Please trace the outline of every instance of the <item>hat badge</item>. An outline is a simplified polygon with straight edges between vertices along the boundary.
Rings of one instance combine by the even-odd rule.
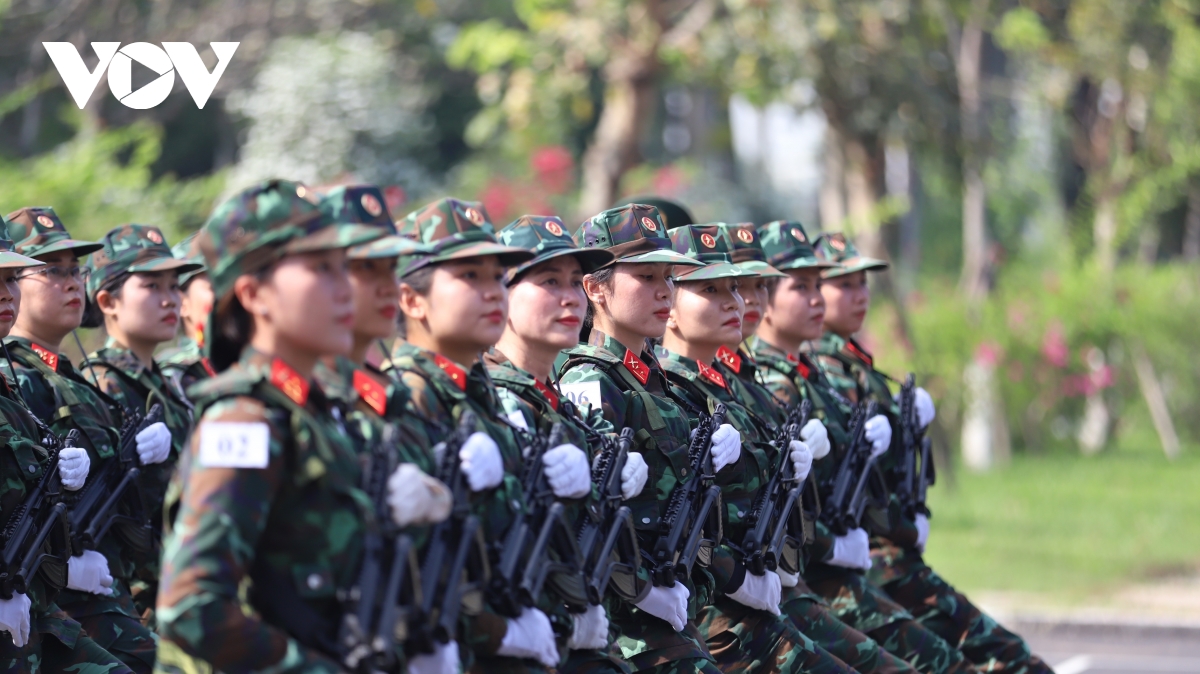
[[[156,230],[149,230],[147,233],[147,238],[152,242],[156,244],[163,244],[163,238],[160,233]]]
[[[477,225],[482,225],[484,221],[482,214],[478,210],[473,207],[466,207],[464,210],[465,217],[471,222]]]
[[[801,242],[807,242],[803,231],[797,228],[792,228],[791,231],[792,236]]]
[[[829,245],[834,249],[842,253],[845,249],[845,241],[839,234],[829,238]]]
[[[750,230],[746,229],[738,229],[736,235],[738,239],[744,243],[749,244],[753,242],[754,238],[753,234]]]
[[[39,224],[44,227],[51,228],[54,226],[54,222],[49,216],[43,215],[38,215],[36,219]]]
[[[562,236],[563,232],[562,227],[556,222],[552,220],[546,222],[545,228],[553,235],[556,236]]]
[[[710,234],[706,233],[702,233],[700,237],[701,242],[705,247],[712,248],[716,248],[716,241],[714,237]]]
[[[378,217],[383,211],[382,203],[372,194],[368,193],[364,193],[360,199],[360,203],[364,210],[372,217]]]
[[[313,191],[302,185],[298,185],[296,188],[296,195],[300,198],[314,204],[317,204],[317,196]]]
[[[641,222],[645,228],[652,232],[656,232],[658,228],[656,223],[650,218],[645,216],[641,218]]]

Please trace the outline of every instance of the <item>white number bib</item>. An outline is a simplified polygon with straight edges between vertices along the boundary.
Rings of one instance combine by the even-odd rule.
[[[269,426],[263,422],[204,422],[199,426],[200,438],[199,460],[203,467],[253,468],[266,468],[269,460]]]

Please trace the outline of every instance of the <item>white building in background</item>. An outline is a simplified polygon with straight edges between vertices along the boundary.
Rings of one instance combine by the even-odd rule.
[[[823,113],[815,107],[802,105],[812,100],[814,95],[809,86],[796,86],[796,96],[802,106],[777,101],[760,109],[740,96],[732,97],[729,104],[729,116],[734,154],[746,189],[757,192],[756,197],[764,209],[775,218],[798,218],[807,225],[815,226],[818,222],[818,208],[823,172],[822,155],[827,124]]]

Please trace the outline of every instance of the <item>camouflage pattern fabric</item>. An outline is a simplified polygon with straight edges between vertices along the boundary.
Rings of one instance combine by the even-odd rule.
[[[428,250],[425,246],[411,238],[399,236],[392,217],[386,206],[386,199],[382,191],[374,184],[336,187],[321,198],[320,208],[328,220],[339,224],[362,225],[378,229],[382,233],[381,237],[368,243],[353,247],[349,251],[350,259],[369,259],[392,258]]]
[[[580,249],[568,232],[561,219],[555,216],[524,215],[508,225],[497,233],[497,240],[505,245],[521,248],[534,253],[534,258],[509,270],[508,281],[510,285],[524,272],[530,268],[553,258],[565,255],[573,256],[579,261],[584,274],[590,273],[610,263],[614,258],[613,253],[601,248]]]
[[[812,268],[828,269],[838,266],[836,262],[823,259],[819,256],[802,224],[796,221],[773,221],[758,228],[757,232],[762,249],[767,261],[773,268],[783,271],[795,269]]]
[[[0,674],[54,674],[65,672],[76,674],[131,674],[135,672],[81,631],[77,623],[70,621],[62,610],[51,604],[50,610],[35,619],[31,627],[28,643],[21,650],[15,647],[8,633],[0,633]],[[73,622],[78,636],[72,640],[70,645],[61,640],[50,630],[43,628],[43,623],[48,620]]]
[[[178,280],[181,289],[186,290],[188,283],[194,278],[207,273],[207,268],[204,264],[204,258],[197,244],[197,234],[193,233],[171,247],[171,254],[178,259],[193,263],[199,266],[188,271],[181,271]]]
[[[36,257],[66,250],[72,251],[78,259],[101,248],[103,244],[72,239],[62,222],[51,207],[27,207],[8,214],[4,219],[7,237],[16,243],[15,251],[29,257]]]
[[[98,291],[127,273],[174,271],[181,273],[193,272],[203,268],[202,264],[176,258],[167,244],[164,235],[157,227],[133,224],[125,224],[117,227],[105,234],[100,242],[103,247],[91,255],[87,264],[92,271],[87,283],[87,295],[93,299]]]
[[[821,236],[815,243],[818,258],[836,264],[822,273],[823,278],[832,278],[862,271],[877,271],[886,269],[889,265],[884,261],[862,256],[850,240],[842,233],[829,233]]]
[[[803,578],[796,588],[785,588],[781,609],[783,613],[802,633],[810,638],[831,654],[862,674],[887,674],[912,673],[917,671],[905,662],[887,651],[870,636],[851,627],[836,617],[825,602],[813,593]]]
[[[201,346],[197,341],[186,336],[178,338],[174,346],[164,350],[157,354],[156,362],[163,376],[174,384],[176,389],[185,393],[196,383],[212,376],[211,367],[205,361]]]
[[[759,240],[756,226],[752,223],[716,223],[729,249],[732,260],[744,269],[764,278],[781,278],[787,275],[774,267],[767,262],[765,253]]]
[[[630,204],[601,212],[584,222],[574,235],[574,239],[581,249],[598,248],[606,249],[615,256],[615,261],[631,263],[666,263],[701,268],[704,264],[674,251],[665,226],[657,209],[653,206],[640,204]]]
[[[499,243],[495,237],[495,229],[482,203],[448,198],[443,198],[410,213],[398,230],[401,236],[414,240],[426,246],[422,251],[401,257],[398,266],[398,276],[403,277],[431,264],[474,257],[496,255],[503,266],[512,267],[532,259],[534,255],[531,251]]]
[[[722,595],[701,610],[699,627],[720,670],[728,674],[748,674],[801,671],[819,674],[852,673],[853,669],[802,633],[786,618],[744,606]]]
[[[734,263],[726,239],[719,226],[715,225],[690,225],[670,230],[671,245],[673,250],[691,260],[702,263],[703,267],[677,267],[673,273],[675,280],[680,282],[758,276],[758,272],[749,270],[742,266]]]

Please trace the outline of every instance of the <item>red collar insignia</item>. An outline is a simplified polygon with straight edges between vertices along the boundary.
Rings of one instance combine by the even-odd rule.
[[[794,364],[798,364],[800,361],[799,357],[793,353],[787,353],[786,356],[787,361]]]
[[[852,340],[847,340],[846,345],[846,350],[856,357],[870,366],[873,367],[873,357],[867,353]]]
[[[623,360],[623,364],[637,379],[641,384],[645,385],[648,381],[650,372],[647,365],[635,355],[632,351],[627,349]]]
[[[724,389],[726,388],[726,383],[723,376],[713,368],[706,365],[702,362],[697,361],[700,376],[710,382]]]
[[[535,381],[535,388],[546,397],[554,411],[558,411],[559,405],[559,395],[550,387],[544,384],[540,381]]]
[[[810,378],[811,370],[807,363],[799,359],[797,359],[795,363],[797,369],[802,378],[806,380]]]
[[[57,367],[59,356],[56,354],[34,343],[31,343],[31,348],[40,358],[43,362],[53,370],[57,371]]]
[[[210,359],[206,357],[201,357],[200,362],[206,373],[211,377],[215,377],[217,374],[211,363]]]
[[[272,362],[270,381],[294,402],[299,405],[305,405],[309,394],[310,386],[309,382],[292,368],[281,360],[275,357]]]
[[[732,370],[735,374],[739,374],[742,362],[742,357],[725,346],[721,346],[717,353],[717,358]]]
[[[363,401],[379,415],[384,416],[387,405],[387,388],[362,370],[355,370],[353,374],[353,385]]]
[[[443,370],[462,391],[466,391],[467,381],[467,376],[465,371],[459,366],[453,362],[439,354],[435,354],[434,359],[436,365]]]

